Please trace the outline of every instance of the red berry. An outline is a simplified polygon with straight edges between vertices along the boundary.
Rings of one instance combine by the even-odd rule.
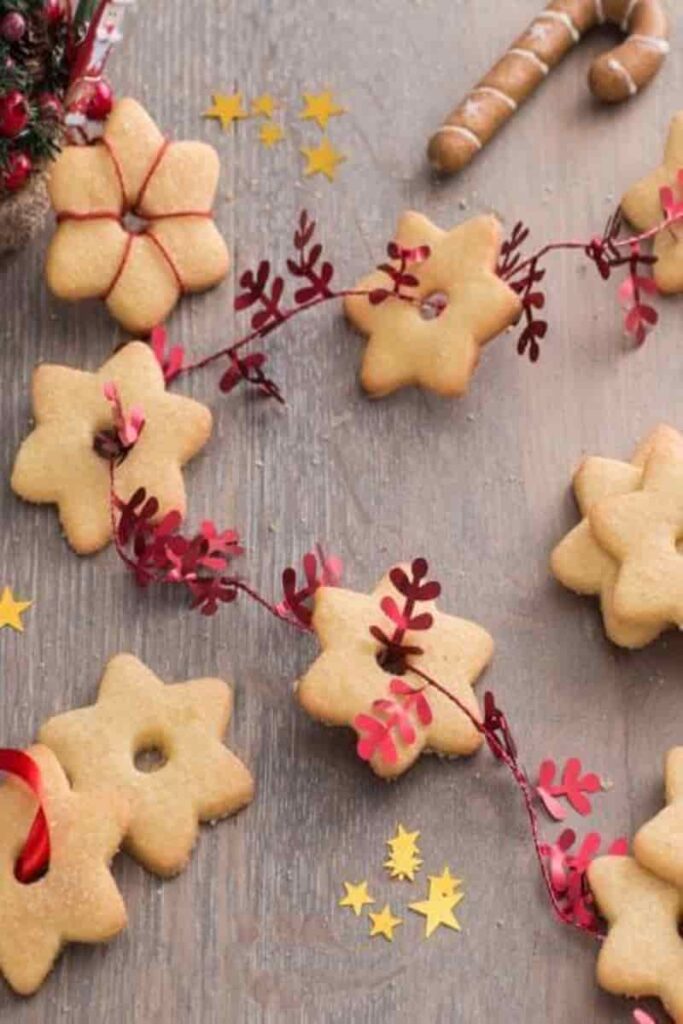
[[[32,169],[32,162],[30,158],[27,154],[19,152],[11,153],[7,164],[0,177],[0,184],[9,191],[16,191],[24,185]]]
[[[26,20],[23,15],[16,11],[10,11],[0,21],[0,35],[6,42],[13,43],[20,41],[24,36],[26,32],[27,26]]]
[[[94,86],[86,108],[86,114],[88,118],[99,121],[105,119],[111,111],[113,104],[113,90],[107,81],[101,79]]]
[[[58,97],[51,93],[42,93],[38,98],[38,104],[42,115],[48,120],[61,121],[63,114],[63,107],[62,103]]]
[[[28,106],[24,95],[17,89],[0,97],[0,137],[13,138],[20,134],[28,124]]]
[[[50,25],[54,25],[60,22],[63,16],[63,11],[60,0],[46,0],[45,5],[46,18]]]

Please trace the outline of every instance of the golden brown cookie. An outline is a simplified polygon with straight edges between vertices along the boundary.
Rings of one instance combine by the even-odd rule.
[[[641,489],[632,493],[604,498],[591,508],[588,516],[592,532],[598,542],[619,564],[613,595],[613,606],[617,615],[642,624],[655,626],[663,622],[679,625],[683,623],[683,563],[676,544],[683,533],[683,437],[672,430],[665,435],[658,436],[645,463]]]
[[[113,411],[103,392],[103,385],[111,380],[117,384],[125,410],[136,404],[142,406],[147,422],[134,448],[116,470],[116,493],[126,501],[142,485],[160,501],[159,517],[174,508],[184,515],[186,499],[181,467],[203,447],[211,434],[212,418],[209,409],[191,399],[166,392],[163,374],[150,347],[142,342],[131,342],[109,359],[96,373],[42,363],[34,372],[32,387],[35,427],[19,449],[12,476],[13,491],[30,502],[55,503],[68,541],[78,554],[90,554],[107,545],[112,537],[109,463],[93,449],[96,433],[113,427]]]
[[[664,218],[660,195],[661,187],[676,187],[679,173],[683,168],[683,110],[674,116],[670,125],[663,163],[625,193],[620,205],[625,216],[638,231],[643,232],[656,227]],[[678,293],[683,291],[683,233],[679,223],[659,232],[654,241],[654,255],[658,258],[652,272],[658,288],[665,293]]]
[[[218,679],[206,678],[167,686],[133,655],[119,654],[107,664],[96,704],[51,718],[40,730],[40,741],[53,750],[68,773],[76,792],[94,793],[101,788],[115,788],[131,803],[131,818],[124,847],[149,870],[164,876],[174,875],[185,867],[198,835],[199,822],[226,817],[248,804],[253,796],[253,780],[245,765],[221,743],[233,710],[230,686]],[[139,761],[146,753],[159,758],[148,772]]]
[[[377,661],[383,646],[370,633],[370,626],[386,627],[387,620],[380,606],[382,598],[396,594],[388,574],[369,596],[333,587],[321,587],[315,594],[313,625],[323,652],[298,683],[296,691],[298,702],[315,719],[330,725],[355,727],[357,715],[371,714],[374,701],[390,696],[391,671],[385,671]],[[433,626],[425,632],[407,631],[403,643],[421,647],[424,653],[414,656],[415,665],[449,690],[479,719],[480,713],[472,687],[491,659],[493,652],[493,639],[485,630],[474,623],[436,611],[434,601],[419,606],[434,616]],[[431,709],[431,722],[426,725],[413,716],[414,742],[406,744],[399,736],[395,737],[397,755],[395,763],[390,763],[378,753],[368,759],[372,768],[380,777],[393,778],[407,770],[424,750],[449,756],[473,754],[481,745],[482,737],[470,720],[444,695],[428,688],[425,693]],[[424,682],[409,670],[399,679],[414,688],[424,689]]]
[[[15,877],[15,862],[31,827],[36,811],[36,798],[21,781],[9,778],[0,788],[0,971],[14,990],[24,996],[35,992],[47,976],[62,947],[68,942],[97,943],[110,940],[127,925],[125,906],[109,869],[109,864],[119,847],[128,824],[129,810],[127,802],[121,794],[104,788],[96,794],[72,792],[64,772],[53,753],[44,746],[35,746],[26,751],[40,767],[43,790],[43,806],[49,826],[51,852],[49,868],[44,876],[29,884],[22,884]]]
[[[183,293],[201,291],[214,286],[226,276],[229,266],[228,249],[213,220],[212,211],[219,174],[219,158],[214,148],[202,142],[171,142],[165,139],[144,109],[134,99],[121,99],[115,105],[107,121],[103,140],[91,146],[66,146],[55,163],[50,177],[50,197],[58,219],[58,229],[49,247],[46,271],[49,286],[56,296],[71,301],[95,297],[103,298],[113,316],[131,333],[145,334],[166,319]]]
[[[639,831],[634,839],[634,854],[639,863],[660,878],[674,885],[683,893],[683,746],[671,750],[667,755],[665,771],[666,783],[666,801],[668,806]]]
[[[444,396],[464,395],[479,360],[481,347],[517,320],[521,313],[521,303],[514,291],[497,276],[496,270],[502,239],[502,228],[495,216],[478,216],[449,231],[442,231],[420,213],[406,212],[400,219],[395,240],[401,247],[411,248],[428,245],[432,253],[425,262],[406,267],[419,283],[411,292],[418,302],[407,302],[393,296],[374,306],[366,295],[349,295],[345,300],[345,311],[348,318],[368,339],[361,371],[361,385],[374,397],[381,397],[405,386],[414,385],[426,388]],[[379,270],[360,280],[354,290],[366,291],[387,288],[388,277]],[[425,300],[447,303],[437,316],[425,317]]]
[[[613,595],[619,569],[618,562],[599,545],[592,531],[588,517],[592,508],[605,498],[631,493],[642,486],[643,467],[656,440],[679,435],[667,425],[659,425],[639,446],[630,464],[597,457],[586,457],[575,474],[573,483],[578,506],[584,518],[555,548],[551,557],[551,569],[556,578],[570,589],[580,594],[599,595],[606,633],[614,643],[627,648],[640,648],[653,640],[671,624],[663,618],[656,622],[643,623],[618,615],[614,607]]]
[[[608,856],[598,858],[589,867],[588,880],[600,910],[609,923],[609,932],[598,958],[597,977],[600,985],[613,994],[635,997],[658,996],[677,1024],[683,1024],[683,940],[679,932],[679,922],[683,913],[683,893],[645,870],[631,857]]]

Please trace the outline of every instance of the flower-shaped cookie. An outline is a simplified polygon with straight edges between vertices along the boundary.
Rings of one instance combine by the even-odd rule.
[[[667,807],[656,816],[639,831],[634,841],[634,854],[641,864],[660,878],[674,885],[683,893],[683,746],[671,750],[667,756],[665,770]]]
[[[645,232],[655,227],[664,220],[660,192],[663,187],[680,187],[679,172],[683,171],[683,110],[671,120],[663,163],[650,174],[627,191],[621,202],[622,212],[638,231]],[[658,233],[654,241],[654,253],[657,259],[653,269],[654,280],[661,292],[668,293],[678,293],[683,291],[683,227],[678,223]]]
[[[208,678],[167,686],[133,655],[119,654],[108,663],[95,705],[61,714],[47,722],[40,731],[40,741],[53,750],[69,775],[75,791],[94,794],[101,788],[117,789],[130,802],[131,818],[125,841],[126,849],[152,872],[166,877],[184,869],[197,838],[199,823],[228,816],[252,801],[254,783],[248,769],[221,741],[232,712],[232,693],[226,682]],[[144,753],[156,756],[155,770],[145,771],[139,759]]]
[[[676,1024],[683,1023],[683,940],[679,932],[679,923],[683,914],[683,892],[651,874],[630,857],[609,856],[596,859],[589,867],[588,879],[600,910],[609,923],[609,933],[600,950],[597,969],[598,983],[612,994],[635,997],[655,996],[661,999]]]
[[[125,927],[127,920],[125,906],[109,869],[110,862],[120,845],[128,824],[129,810],[125,797],[104,787],[97,793],[73,793],[62,768],[53,753],[43,746],[34,746],[27,751],[41,769],[43,806],[49,826],[51,852],[49,868],[43,877],[29,884],[22,884],[15,877],[15,860],[31,828],[36,811],[36,800],[20,780],[8,779],[0,789],[0,971],[15,991],[26,996],[37,990],[49,972],[63,945],[69,942],[98,943],[111,939]]]
[[[123,463],[117,467],[115,485],[118,496],[125,501],[142,485],[160,501],[159,516],[174,508],[184,514],[186,499],[181,467],[201,449],[210,436],[212,421],[210,410],[193,400],[166,392],[162,370],[148,344],[132,341],[108,360],[95,374],[56,365],[42,364],[34,372],[32,387],[35,428],[22,444],[16,459],[11,480],[14,491],[27,501],[58,504],[60,520],[70,545],[80,554],[92,553],[107,545],[112,536],[109,463],[94,450],[95,435],[114,426],[112,410],[103,393],[104,384],[111,381],[117,384],[125,409],[135,404],[143,408],[146,420],[141,436]]]
[[[430,256],[426,261],[406,268],[419,284],[409,292],[416,301],[410,302],[391,296],[378,305],[371,303],[367,295],[350,295],[345,300],[345,310],[349,319],[368,339],[361,371],[361,384],[372,396],[381,397],[405,386],[418,385],[444,396],[457,396],[465,393],[479,358],[481,347],[518,319],[521,313],[521,303],[514,291],[497,276],[496,270],[502,239],[501,225],[493,215],[476,217],[449,231],[442,231],[421,214],[407,211],[399,220],[396,241],[403,248],[430,247]],[[369,292],[387,288],[388,278],[382,271],[375,271],[358,283],[353,291]]]
[[[312,717],[330,725],[355,727],[358,733],[359,716],[371,715],[376,701],[385,701],[393,692],[399,705],[415,700],[410,691],[424,691],[420,695],[428,701],[429,714],[422,714],[419,704],[410,719],[411,738],[399,729],[394,736],[395,760],[384,757],[380,746],[368,759],[373,770],[382,777],[392,778],[406,771],[425,749],[449,756],[473,754],[481,745],[482,737],[471,721],[443,694],[427,687],[418,676],[408,670],[397,679],[391,677],[398,670],[380,664],[383,645],[369,632],[372,626],[386,627],[387,620],[381,606],[383,599],[393,598],[396,592],[388,574],[369,596],[325,585],[317,590],[314,600],[313,625],[323,652],[297,684],[297,699]],[[409,646],[419,646],[422,652],[411,657],[417,667],[448,689],[479,719],[480,713],[472,687],[492,657],[494,641],[486,631],[474,623],[436,611],[432,600],[419,607],[434,618],[430,629],[424,632],[407,630],[402,643]]]
[[[49,190],[59,226],[47,252],[47,278],[49,286],[56,296],[71,301],[95,297],[103,298],[113,316],[131,333],[145,334],[167,317],[183,293],[201,291],[216,285],[228,272],[229,256],[225,243],[215,225],[211,214],[220,170],[217,152],[204,142],[167,142],[144,109],[132,98],[117,101],[107,121],[103,139],[92,146],[66,146],[51,171]]]
[[[554,549],[551,559],[552,572],[559,581],[575,592],[588,595],[599,595],[606,633],[614,643],[627,648],[639,648],[649,643],[671,625],[670,620],[663,618],[645,621],[625,616],[615,608],[614,593],[619,573],[619,561],[599,543],[592,529],[590,519],[593,510],[603,501],[640,490],[643,484],[643,469],[654,447],[681,436],[670,427],[661,424],[638,447],[631,463],[596,457],[585,458],[574,477],[574,490],[579,508],[584,518]]]

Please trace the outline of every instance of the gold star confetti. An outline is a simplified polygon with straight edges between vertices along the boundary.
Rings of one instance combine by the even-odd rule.
[[[272,95],[266,93],[252,100],[251,110],[252,116],[262,116],[266,118],[271,119],[278,105],[276,101]]]
[[[380,935],[386,938],[389,942],[393,941],[393,933],[396,927],[402,924],[402,919],[393,916],[389,904],[386,904],[382,911],[378,913],[369,912],[369,917],[372,923],[370,933],[370,937],[375,937]]]
[[[334,102],[331,91],[324,91],[318,94],[308,93],[303,94],[305,109],[299,113],[299,118],[303,120],[314,120],[322,130],[326,129],[329,119],[334,116],[338,116],[347,113],[345,109]]]
[[[337,902],[340,907],[350,907],[358,918],[361,914],[364,906],[374,904],[375,900],[368,894],[368,884],[366,880],[357,884],[345,882],[343,884],[346,890],[346,895]]]
[[[441,875],[428,876],[430,884],[430,894],[444,898],[448,898],[455,895],[456,889],[462,884],[462,880],[451,875],[449,867],[445,866]]]
[[[302,147],[301,152],[306,156],[308,163],[304,170],[305,176],[311,176],[317,174],[324,174],[332,183],[336,174],[337,165],[345,161],[346,157],[335,148],[326,136],[318,147]]]
[[[266,148],[271,148],[276,144],[285,138],[285,133],[281,126],[274,122],[270,121],[261,125],[259,132],[259,139]]]
[[[204,112],[203,117],[212,119],[216,119],[220,121],[222,129],[227,131],[231,126],[234,121],[246,118],[249,116],[243,105],[242,93],[238,93],[230,95],[222,94],[212,94],[212,107],[208,110]]]
[[[452,878],[446,868],[443,876],[430,876],[429,897],[425,900],[409,904],[409,909],[426,917],[425,937],[429,938],[440,925],[457,931],[461,931],[459,923],[453,913],[453,909],[463,900],[463,893],[455,892],[455,884],[459,884],[457,880]],[[453,887],[453,892],[449,895],[444,895],[444,891]]]
[[[420,835],[419,831],[407,832],[403,825],[399,823],[396,835],[387,842],[391,852],[384,865],[388,870],[392,878],[414,881],[415,874],[423,862],[419,855],[417,840]]]
[[[8,626],[18,632],[24,632],[24,627],[21,618],[22,613],[31,607],[33,601],[21,601],[14,598],[12,591],[10,587],[5,587],[0,598],[0,629],[4,627]]]

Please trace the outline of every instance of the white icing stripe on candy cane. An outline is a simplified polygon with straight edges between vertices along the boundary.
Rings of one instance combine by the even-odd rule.
[[[669,53],[670,49],[670,45],[668,41],[658,37],[634,33],[629,37],[629,41],[635,41],[652,49],[660,53],[665,54]]]
[[[595,9],[597,21],[601,24],[604,24],[605,20],[606,20],[604,12],[603,4],[602,0],[595,0]]]
[[[638,88],[633,78],[627,69],[615,58],[612,58],[607,61],[607,66],[612,70],[619,74],[626,82],[630,96],[636,95]]]
[[[620,26],[623,32],[627,32],[628,30],[630,20],[633,13],[639,1],[640,0],[630,0],[622,21]]]
[[[490,95],[495,97],[506,104],[512,111],[516,110],[518,106],[517,102],[511,97],[501,90],[490,86],[479,86],[472,90],[473,95],[477,93],[485,95]]]
[[[466,138],[478,149],[482,149],[482,142],[474,132],[464,126],[456,125],[443,125],[439,130],[439,134],[444,133],[456,133],[461,135]]]
[[[538,15],[536,21],[543,19],[547,19],[555,21],[561,24],[566,28],[574,42],[578,43],[580,39],[580,34],[570,15],[565,12],[551,10],[547,10]]]
[[[511,48],[508,52],[508,54],[522,57],[529,60],[546,76],[549,72],[549,65],[539,58],[537,54],[529,50],[521,48]]]

